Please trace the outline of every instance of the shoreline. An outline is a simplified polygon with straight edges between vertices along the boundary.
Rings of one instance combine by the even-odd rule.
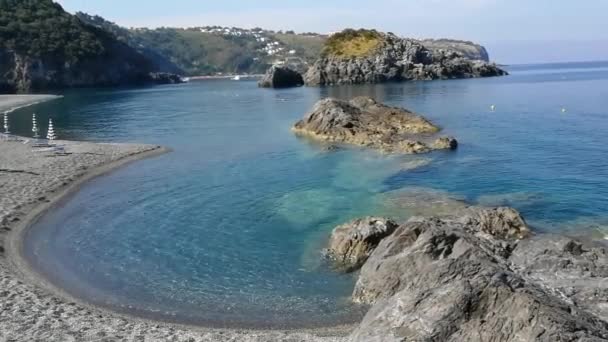
[[[86,302],[54,284],[30,264],[23,254],[24,238],[32,226],[45,214],[64,203],[86,183],[129,164],[171,152],[168,148],[151,145],[96,143],[65,141],[57,141],[78,156],[88,155],[82,166],[75,162],[72,168],[66,167],[69,180],[56,187],[42,185],[34,195],[34,201],[17,204],[15,209],[4,210],[6,197],[11,197],[10,186],[5,194],[0,194],[0,226],[2,230],[0,237],[0,287],[8,289],[0,297],[7,296],[0,303],[0,340],[24,339],[29,340],[63,341],[69,338],[86,341],[101,335],[113,340],[137,330],[144,340],[160,340],[192,338],[198,341],[267,341],[288,339],[306,341],[342,341],[356,325],[354,324],[331,327],[280,329],[219,328],[170,322],[142,317]],[[19,169],[7,167],[11,163],[5,152],[0,154],[0,166],[7,174],[0,172],[0,186],[3,186],[3,175],[8,179],[7,185],[16,178],[45,175],[21,161],[15,162]],[[57,159],[38,157],[37,152],[29,152],[32,146],[19,142],[0,142],[0,152],[4,148],[9,151],[18,150],[15,155],[25,151],[31,155],[23,157],[36,167],[36,163]],[[49,308],[50,302],[50,310],[65,312],[53,326],[62,324],[62,318],[71,322],[51,329],[43,324],[39,327],[31,321],[55,321],[54,314],[44,313],[43,308]],[[22,103],[19,108],[42,102],[32,99],[30,103]],[[103,153],[106,160],[101,157],[92,157]],[[32,308],[32,297],[35,303]]]
[[[10,113],[23,108],[46,102],[63,98],[63,95],[51,95],[41,94],[39,95],[0,95],[0,112]]]

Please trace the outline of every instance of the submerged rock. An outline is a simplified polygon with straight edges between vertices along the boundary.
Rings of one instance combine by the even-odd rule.
[[[313,109],[305,118],[294,125],[293,130],[297,133],[332,142],[346,143],[379,149],[388,152],[393,152],[413,154],[425,153],[435,149],[454,148],[458,145],[454,138],[441,138],[440,141],[446,141],[442,144],[430,143],[426,140],[441,129],[423,117],[405,109],[391,107],[378,103],[370,97],[358,97],[348,101],[329,98],[317,102]]]
[[[415,216],[421,216],[425,217],[438,216],[455,215],[461,212],[465,209],[470,206],[463,198],[457,197],[452,194],[429,188],[419,187],[408,187],[380,194],[378,201],[382,202],[383,207],[386,207],[391,217],[396,217],[400,219],[406,219]]]
[[[329,38],[325,44],[323,56],[310,67],[304,77],[306,84],[311,86],[326,85],[372,83],[399,81],[466,78],[479,77],[500,76],[508,74],[495,64],[480,60],[472,60],[456,49],[429,49],[421,42],[417,40],[398,37],[390,33],[383,33],[372,30],[346,30]]]
[[[273,65],[266,73],[263,77],[258,84],[260,87],[269,88],[281,88],[296,87],[304,85],[304,81],[302,75],[298,72],[286,66]]]
[[[393,221],[383,218],[366,217],[368,218],[358,219],[346,224],[336,227],[332,233],[326,255],[335,262],[338,269],[348,272],[358,269],[367,259],[371,253],[382,239],[394,232],[398,225]]]
[[[379,242],[363,266],[353,294],[353,301],[373,305],[366,316],[350,337],[351,341],[582,341],[603,341],[608,339],[607,306],[607,286],[601,281],[608,278],[608,255],[604,247],[588,245],[570,238],[540,235],[529,238],[529,230],[520,214],[511,208],[489,208],[469,207],[460,214],[437,218],[413,218],[398,227]]]

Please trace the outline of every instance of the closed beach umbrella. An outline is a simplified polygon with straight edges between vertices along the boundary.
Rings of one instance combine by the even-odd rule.
[[[5,134],[9,134],[10,133],[9,128],[8,113],[5,112],[3,116],[3,120],[4,124],[3,126],[4,128]]]
[[[54,130],[52,119],[49,119],[49,122],[47,136],[47,140],[56,140],[57,137],[56,136]]]
[[[38,137],[39,139],[39,127],[38,129],[36,114],[34,113],[32,117],[32,127],[33,137],[37,139]]]

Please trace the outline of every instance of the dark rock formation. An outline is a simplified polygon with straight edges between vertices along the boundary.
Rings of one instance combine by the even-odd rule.
[[[429,152],[434,149],[453,149],[458,145],[454,138],[447,138],[434,143],[427,140],[441,129],[424,118],[407,110],[383,105],[368,97],[357,97],[348,102],[331,98],[319,101],[305,118],[294,125],[293,130],[297,133],[332,142],[346,143],[375,148],[388,152],[407,153],[412,154]]]
[[[350,55],[330,53],[326,52],[324,56],[314,63],[309,69],[304,78],[306,84],[312,86],[346,84],[375,83],[394,81],[448,79],[499,76],[508,74],[495,65],[481,60],[472,60],[457,51],[440,49],[436,50],[427,49],[421,42],[411,39],[400,38],[392,34],[377,33],[373,31],[380,43],[372,46],[367,53],[363,54],[358,50],[356,55]]]
[[[258,84],[260,87],[269,88],[281,88],[296,87],[304,85],[304,81],[301,74],[285,66],[281,66],[273,65],[266,73],[263,77]]]
[[[150,80],[150,82],[157,84],[175,84],[184,83],[183,79],[178,75],[172,73],[162,72],[153,72],[149,74]]]
[[[457,52],[466,58],[473,60],[479,60],[489,62],[490,60],[487,50],[482,46],[469,41],[446,39],[426,39],[419,42],[430,50],[436,53],[442,50],[451,50]]]
[[[381,240],[394,232],[398,225],[392,220],[380,218],[369,217],[361,219],[358,219],[343,225],[336,227],[332,232],[328,248],[325,255],[335,262],[338,269],[349,272],[360,268]]]
[[[529,237],[529,230],[520,214],[509,208],[492,209],[472,207],[460,214],[442,218],[412,218],[380,242],[363,266],[353,294],[354,301],[373,305],[351,337],[351,341],[590,341],[608,341],[607,301],[605,280],[608,276],[608,254],[604,247],[591,245],[568,238],[545,235]]]

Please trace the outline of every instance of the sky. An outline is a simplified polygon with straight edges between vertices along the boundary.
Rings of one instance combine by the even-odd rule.
[[[474,41],[483,44],[489,51],[491,58],[500,63],[514,64],[552,62],[608,60],[608,0],[359,0],[308,0],[304,1],[284,0],[217,0],[57,0],[70,12],[80,11],[101,16],[120,25],[128,27],[185,27],[210,25],[231,26],[246,28],[261,27],[267,29],[325,33],[348,28],[373,28],[415,38],[454,38]]]

